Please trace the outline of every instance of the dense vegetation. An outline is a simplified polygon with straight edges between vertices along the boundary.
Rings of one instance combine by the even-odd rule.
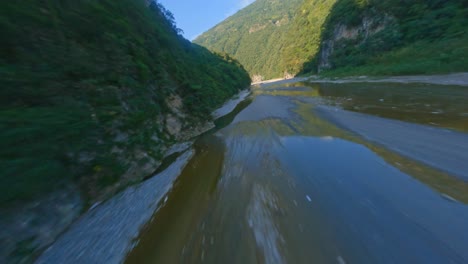
[[[204,48],[186,41],[175,26],[173,16],[159,4],[153,1],[149,7],[145,0],[102,0],[98,1],[82,0],[40,0],[34,1],[2,1],[0,5],[0,31],[2,38],[0,49],[0,205],[15,200],[27,200],[55,189],[68,182],[77,182],[85,193],[97,192],[117,181],[128,168],[130,161],[137,161],[143,165],[147,159],[160,159],[162,146],[176,139],[165,130],[163,117],[171,112],[166,99],[175,94],[182,99],[186,128],[206,118],[212,110],[238,91],[250,83],[249,76],[237,62],[226,55],[214,55]]]
[[[248,83],[249,79],[241,65],[229,56],[239,59],[252,76],[260,75],[266,78],[282,77],[287,73],[314,73],[319,68],[329,75],[383,75],[436,73],[466,71],[468,67],[468,3],[463,0],[380,1],[376,0],[258,0],[199,37],[195,42],[226,55],[215,54],[182,38],[172,15],[159,4],[153,2],[148,9],[144,0],[61,1],[44,0],[40,1],[3,1],[0,5],[0,85],[0,204],[13,200],[30,198],[58,187],[62,182],[73,181],[85,186],[96,185],[104,187],[117,181],[128,166],[123,160],[122,153],[146,153],[156,160],[161,157],[161,146],[176,139],[165,131],[163,116],[172,112],[166,100],[174,94],[182,97],[187,127],[207,115],[211,110]],[[340,31],[358,32],[351,36],[339,36]]]
[[[240,62],[252,76],[257,75],[261,75],[266,79],[285,75],[285,68],[280,66],[283,47],[295,11],[304,0],[258,0],[203,34],[193,41],[214,51],[227,53],[239,60]]]
[[[443,73],[468,70],[468,50],[465,46],[468,42],[468,2],[461,0],[446,1],[438,0],[426,0],[406,1],[390,0],[386,1],[370,0],[338,0],[332,9],[323,28],[322,43],[334,39],[334,49],[329,59],[328,66],[334,71],[330,74],[353,74],[376,75],[416,74]],[[340,27],[348,29],[358,29],[357,37],[336,39],[337,29]],[[311,60],[304,68],[304,72],[316,69],[321,64],[319,56],[315,56],[315,60]],[[322,49],[326,48],[322,45]]]
[[[314,60],[319,51],[322,40],[322,33],[324,29],[324,25],[331,11],[337,0],[325,0],[321,1],[315,0],[305,0],[294,15],[294,19],[287,36],[284,46],[285,46],[280,65],[289,71],[296,74],[299,72],[307,72],[313,69],[316,69],[316,65],[307,62]]]
[[[333,75],[348,75],[352,74],[371,75],[421,74],[455,72],[468,70],[468,50],[465,46],[468,42],[468,2],[463,0],[446,1],[440,0],[419,0],[411,1],[389,0],[385,1],[373,0],[315,0],[289,1],[257,0],[257,1],[201,36],[195,41],[211,49],[224,51],[239,59],[244,65],[251,75],[260,74],[267,78],[282,77],[284,72],[295,73],[316,73],[318,69],[324,74]],[[250,36],[249,30],[263,24],[254,19],[255,12],[264,18],[287,13],[290,21],[286,27],[263,29],[268,37],[258,40]]]

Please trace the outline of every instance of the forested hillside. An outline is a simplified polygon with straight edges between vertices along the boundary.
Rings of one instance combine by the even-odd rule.
[[[326,22],[333,8],[337,2],[337,0],[325,0],[321,1],[317,0],[303,0],[301,5],[294,14],[294,18],[285,42],[280,65],[289,71],[295,74],[309,71],[316,69],[316,65],[308,62],[313,60],[318,53],[321,44]]]
[[[320,54],[311,54],[313,59],[306,63],[303,72],[333,70],[333,74],[387,75],[447,73],[468,70],[468,2],[463,0],[453,0],[449,1],[433,0],[400,1],[394,0],[382,1],[374,0],[338,0],[331,10],[323,27],[320,50]],[[304,27],[297,24],[306,17],[297,17],[296,31]]]
[[[48,1],[3,1],[0,5],[0,30],[2,37],[0,52],[0,172],[0,202],[2,206],[12,201],[27,200],[51,191],[69,182],[74,182],[81,186],[83,193],[96,197],[105,188],[114,184],[136,164],[143,168],[147,163],[154,164],[161,158],[164,147],[182,137],[179,133],[206,120],[211,111],[242,88],[250,84],[249,76],[237,62],[226,55],[211,54],[207,49],[191,43],[179,35],[171,13],[155,2],[148,6],[144,0]],[[126,182],[141,179],[145,174],[126,175]]]
[[[291,1],[258,0],[253,4],[247,7],[198,38],[196,42],[213,50],[222,50],[239,59],[251,75],[261,75],[266,78],[283,77],[285,73],[321,73],[347,75],[351,74],[370,75],[419,74],[442,73],[468,70],[468,51],[466,47],[468,40],[468,2],[461,0],[447,1],[435,0],[398,1],[394,0],[383,1],[373,0],[313,0]],[[288,13],[289,21],[287,26],[270,31],[264,39],[253,39],[252,32],[259,23],[252,19],[256,14],[261,17],[271,17],[279,13]]]
[[[215,54],[183,38],[175,25],[173,15],[157,2],[141,0],[102,0],[98,1],[70,0],[61,1],[46,0],[42,1],[1,1],[0,6],[0,31],[2,38],[0,49],[0,213],[4,216],[0,221],[4,232],[0,232],[0,262],[5,261],[5,254],[10,254],[10,261],[22,261],[23,254],[28,256],[48,243],[87,205],[106,198],[117,191],[150,175],[158,166],[168,146],[199,133],[213,110],[250,83],[249,76],[239,63],[226,55]],[[18,227],[14,225],[22,221],[22,205],[34,200],[34,206],[26,206],[27,222]]]
[[[261,75],[266,79],[286,75],[284,67],[277,67],[281,59],[283,47],[294,13],[303,0],[258,0],[203,34],[194,40],[194,42],[217,52],[225,52],[236,58],[246,69],[252,76]]]

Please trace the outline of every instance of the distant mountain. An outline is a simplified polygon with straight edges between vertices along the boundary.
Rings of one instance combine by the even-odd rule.
[[[278,67],[282,56],[283,47],[295,12],[304,0],[258,0],[247,7],[243,9],[208,31],[196,38],[194,42],[217,52],[224,52],[236,58],[246,69],[252,76],[261,75],[265,78],[271,78],[285,75],[284,67]]]
[[[468,2],[464,0],[417,0],[411,1],[389,0],[384,1],[376,0],[337,0],[330,10],[325,22],[321,27],[319,52],[303,52],[308,55],[308,60],[303,65],[299,72],[330,72],[335,75],[389,75],[445,73],[461,71],[468,71]],[[290,32],[297,32],[316,25],[309,22],[311,14],[320,10],[312,9],[309,15],[297,15]],[[302,7],[311,6],[318,2],[327,1],[307,0]],[[297,40],[297,45],[307,44],[308,39],[291,37]],[[305,26],[301,23],[309,21]]]
[[[282,77],[286,74],[313,73],[317,72],[346,75],[351,74],[375,75],[410,74],[425,74],[468,70],[468,52],[466,48],[468,41],[468,2],[463,0],[444,1],[440,0],[421,0],[409,1],[389,0],[385,1],[371,0],[306,0],[296,1],[258,0],[253,4],[247,7],[200,36],[195,42],[212,50],[226,52],[239,60],[249,72],[251,76],[260,75],[266,78]],[[284,23],[279,22],[282,16]]]

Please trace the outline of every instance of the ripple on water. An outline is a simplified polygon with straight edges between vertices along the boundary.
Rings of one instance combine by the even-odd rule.
[[[278,202],[276,196],[266,187],[256,184],[252,187],[252,196],[248,208],[247,219],[249,226],[253,232],[257,246],[262,252],[264,257],[265,263],[285,263],[284,259],[280,251],[280,244],[283,239],[273,219],[273,214],[277,211],[279,211]]]

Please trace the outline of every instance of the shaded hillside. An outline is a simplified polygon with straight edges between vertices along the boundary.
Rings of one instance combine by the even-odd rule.
[[[193,41],[214,51],[227,53],[239,60],[240,62],[252,76],[257,75],[261,75],[266,79],[285,75],[284,67],[279,67],[278,64],[281,64],[281,54],[285,40],[291,21],[294,12],[303,0],[258,0],[208,31],[204,33]]]
[[[194,136],[210,127],[210,112],[250,83],[249,76],[239,63],[226,55],[218,55],[181,37],[171,13],[155,2],[140,0],[102,0],[98,1],[70,0],[59,1],[44,0],[40,1],[2,1],[0,5],[0,32],[2,36],[0,48],[0,209],[2,230],[0,234],[0,262],[27,262],[59,234],[85,209],[97,201],[101,201],[129,185],[151,175],[160,164],[165,151],[171,145]]]
[[[227,56],[215,55],[204,48],[191,43],[180,36],[170,13],[155,2],[148,8],[144,0],[60,1],[43,1],[3,1],[0,5],[0,31],[2,35],[0,54],[0,145],[0,204],[19,199],[28,199],[52,190],[69,181],[78,183],[86,194],[96,197],[103,189],[114,184],[137,163],[141,167],[158,162],[166,145],[183,137],[180,133],[201,122],[215,108],[250,82],[248,75],[237,62]],[[148,176],[137,170],[126,176],[125,183]]]
[[[448,1],[434,0],[403,1],[391,0],[387,1],[367,0],[338,0],[331,10],[323,29],[319,54],[315,54],[314,59],[305,64],[303,72],[314,71],[334,70],[343,74],[377,74],[381,75],[442,73],[468,70],[468,51],[465,47],[468,43],[468,2],[461,0]]]

